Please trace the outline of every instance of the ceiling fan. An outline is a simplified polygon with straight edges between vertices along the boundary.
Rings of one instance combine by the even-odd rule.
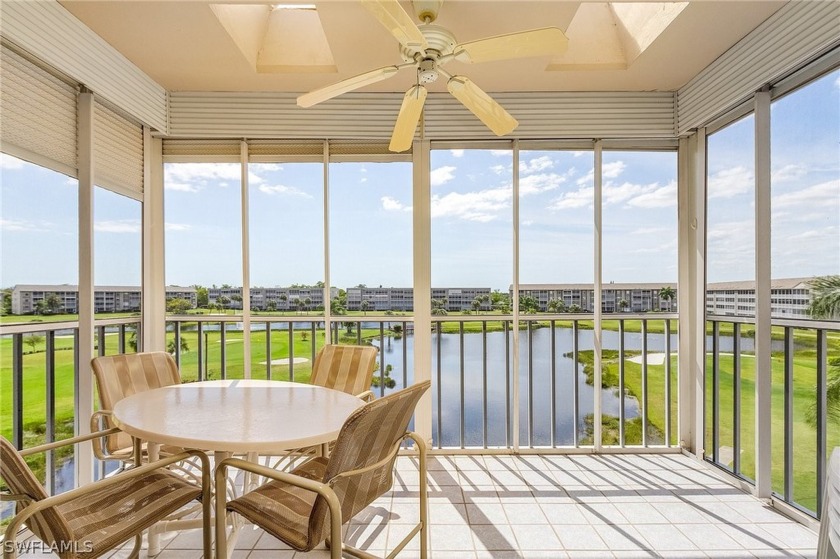
[[[414,0],[413,4],[418,17],[423,23],[418,26],[396,0],[361,0],[362,4],[399,42],[404,63],[376,69],[309,92],[298,97],[296,102],[300,107],[307,108],[340,95],[389,78],[404,68],[416,67],[417,83],[406,92],[396,122],[389,147],[390,151],[401,152],[410,149],[427,94],[425,84],[433,83],[440,77],[447,78],[447,90],[497,135],[502,136],[514,130],[519,124],[507,111],[467,77],[450,74],[443,69],[444,65],[455,59],[465,62],[476,63],[520,58],[562,54],[567,47],[567,38],[559,28],[549,27],[491,37],[458,44],[453,34],[446,28],[433,24],[442,0]]]

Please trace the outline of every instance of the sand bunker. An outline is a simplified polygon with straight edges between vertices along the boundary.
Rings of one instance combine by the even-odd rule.
[[[288,357],[286,358],[274,359],[270,362],[272,366],[283,365],[288,365],[289,361]],[[308,362],[309,359],[301,357],[294,357],[292,360],[295,365]],[[263,361],[259,363],[264,366],[267,361]]]
[[[647,365],[661,365],[665,363],[666,353],[647,353]],[[639,364],[643,364],[643,359],[642,355],[638,355],[630,358],[628,360],[635,363]]]

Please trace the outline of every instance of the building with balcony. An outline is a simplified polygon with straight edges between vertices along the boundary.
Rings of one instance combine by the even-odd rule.
[[[629,312],[638,313],[665,311],[676,312],[676,283],[611,283],[603,285],[601,304],[603,313]],[[519,284],[519,295],[536,299],[540,312],[548,312],[550,301],[563,302],[558,308],[567,311],[572,308],[577,308],[582,312],[593,312],[595,305],[594,289],[591,285],[583,284]],[[661,289],[672,288],[674,295],[672,300],[660,297]],[[512,285],[508,290],[512,297],[513,289]]]
[[[18,315],[35,313],[38,309],[38,305],[49,295],[56,294],[61,304],[56,312],[60,314],[78,314],[78,285],[15,285],[12,290],[11,299],[11,306],[12,314]],[[98,313],[119,312],[132,312],[141,310],[141,288],[137,286],[95,286],[94,291],[94,312]],[[176,298],[188,300],[194,309],[196,305],[196,289],[191,287],[166,286],[166,299],[172,299]]]
[[[405,312],[414,310],[414,292],[413,288],[377,287],[352,287],[347,289],[347,309],[354,311],[364,310],[377,311],[396,311]],[[473,302],[479,299],[481,303],[479,310],[487,311],[491,309],[489,298],[491,288],[479,288],[465,287],[463,288],[432,288],[431,293],[432,300],[439,301],[442,308],[449,312],[460,312],[474,309]],[[368,302],[363,310],[362,302]]]
[[[171,352],[185,381],[306,380],[324,342],[377,345],[377,398],[427,379],[432,387],[415,408],[412,426],[431,449],[431,557],[814,557],[830,474],[826,460],[840,440],[831,391],[840,345],[838,316],[802,317],[803,285],[775,287],[773,277],[840,276],[840,87],[840,3],[811,0],[636,2],[418,0],[297,4],[48,0],[0,3],[0,149],[2,153],[3,275],[7,284],[79,283],[62,302],[79,320],[0,323],[4,396],[0,430],[18,448],[88,430],[96,395],[90,363],[94,355],[142,350]],[[417,499],[416,457],[408,447],[393,489],[349,524],[349,536],[375,554],[390,551]],[[167,284],[270,285],[304,282],[323,277],[325,290],[257,292],[240,313],[166,316]],[[327,304],[323,316],[273,316],[251,311],[275,305],[358,283],[404,286],[390,291],[353,294],[353,302],[413,308],[411,317],[333,317]],[[485,289],[436,289],[433,285],[510,285],[512,292],[590,309],[591,316],[546,317],[524,313],[436,316],[442,300],[450,311],[466,310]],[[97,305],[118,305],[117,297],[98,297],[97,280],[126,270],[141,274],[138,317],[96,318]],[[47,488],[87,484],[104,468],[87,443],[66,460],[48,455],[43,474]],[[249,529],[236,551],[259,550],[292,554],[267,533]],[[164,554],[177,556],[196,539],[189,533],[165,541]],[[674,299],[663,309],[658,278],[676,278]],[[753,277],[756,285],[707,291],[706,287]],[[219,290],[213,300],[251,295],[235,289]],[[579,287],[552,293],[545,280]],[[630,312],[660,311],[622,318],[622,299]]]
[[[709,284],[706,293],[706,304],[707,312],[712,315],[750,317],[755,316],[755,281],[736,281]],[[808,309],[811,302],[811,288],[808,282],[813,278],[788,278],[771,280],[771,313],[774,318],[799,318],[804,319],[809,317]]]

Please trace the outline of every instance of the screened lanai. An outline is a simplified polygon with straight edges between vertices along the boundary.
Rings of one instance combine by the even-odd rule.
[[[416,409],[412,426],[430,446],[431,549],[434,557],[815,557],[830,451],[840,444],[836,387],[840,364],[840,309],[833,305],[840,266],[840,3],[816,1],[638,2],[452,0],[396,3],[413,23],[387,25],[369,4],[353,0],[290,4],[49,0],[0,3],[0,118],[3,316],[0,325],[0,431],[20,449],[86,432],[99,403],[89,362],[94,356],[163,350],[173,355],[184,383],[231,378],[309,382],[317,352],[327,344],[375,345],[379,353],[371,389],[378,398],[428,379],[433,384]],[[404,534],[418,486],[415,454],[405,450],[393,490],[347,529],[358,544],[378,554]],[[83,443],[70,454],[50,453],[35,471],[47,488],[58,493],[111,474]],[[241,537],[235,554],[245,557],[294,553],[258,530]],[[200,556],[200,537],[186,531],[163,538],[161,556]],[[528,44],[482,39],[546,28]],[[421,37],[399,35],[414,25]]]

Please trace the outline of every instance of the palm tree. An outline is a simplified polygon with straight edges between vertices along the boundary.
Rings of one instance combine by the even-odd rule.
[[[626,310],[629,305],[628,301],[624,299],[620,299],[618,303],[619,308],[622,312]]]
[[[312,302],[311,298],[310,297],[306,297],[304,300],[304,302],[306,310],[308,310]]]
[[[483,300],[480,296],[476,296],[478,297],[475,297],[471,304],[472,309],[477,312],[480,311],[482,304]]]
[[[360,305],[360,311],[361,309],[366,316],[367,311],[370,310],[371,305],[369,301],[367,300],[363,300]]]
[[[554,313],[562,313],[565,309],[565,304],[562,299],[553,298],[548,301],[547,306],[547,311]]]
[[[668,310],[670,311],[672,307],[672,302],[676,294],[674,289],[669,286],[665,286],[660,289],[659,294],[660,299],[668,300]]]
[[[808,313],[814,318],[822,318],[827,319],[836,318],[840,318],[840,275],[828,275],[814,278],[808,282],[811,293],[811,301],[809,306]]]
[[[832,275],[814,278],[808,282],[811,289],[811,301],[808,311],[812,318],[821,318],[828,319],[840,317],[840,275]],[[840,358],[831,358],[829,362],[826,381],[827,405],[826,412],[829,422],[840,421]],[[806,421],[814,428],[817,424],[817,403],[815,399],[806,411]]]

